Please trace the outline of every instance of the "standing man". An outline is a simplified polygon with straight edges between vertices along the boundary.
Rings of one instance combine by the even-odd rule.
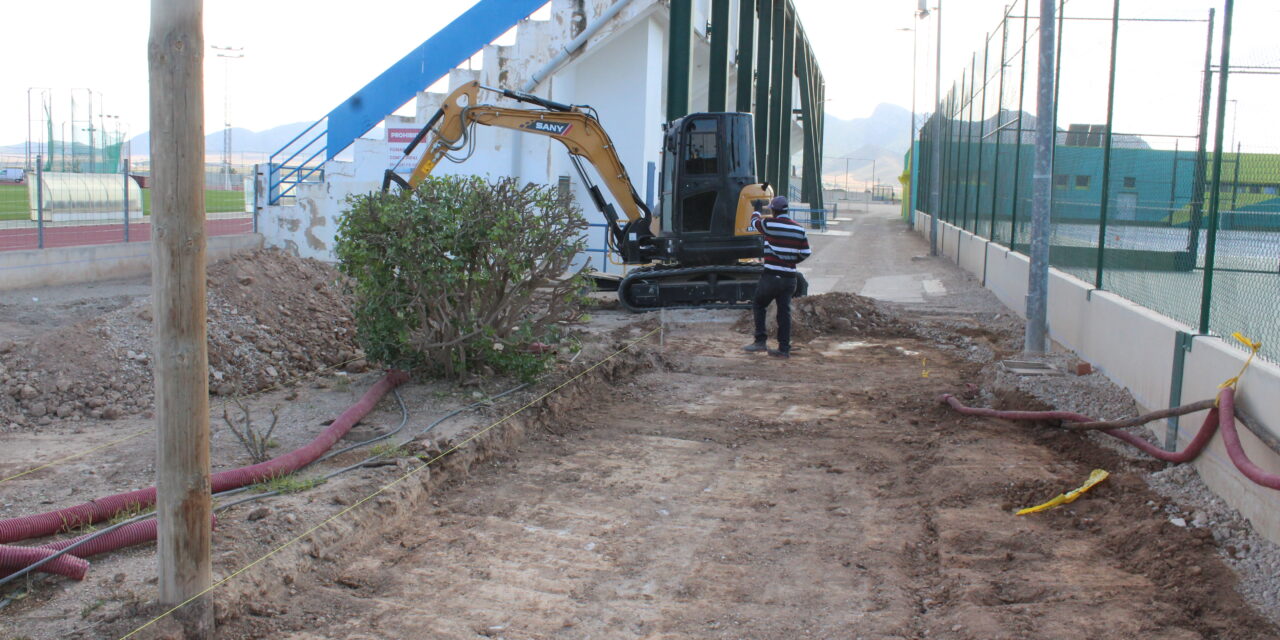
[[[796,291],[799,274],[796,265],[809,256],[811,252],[804,228],[788,216],[789,203],[785,197],[779,196],[772,199],[768,207],[773,216],[765,219],[757,209],[752,215],[752,227],[761,233],[765,240],[763,273],[758,284],[753,304],[755,327],[755,341],[743,349],[749,352],[767,351],[771,357],[790,358],[791,298]],[[768,349],[766,318],[768,305],[776,300],[776,306],[778,350]]]

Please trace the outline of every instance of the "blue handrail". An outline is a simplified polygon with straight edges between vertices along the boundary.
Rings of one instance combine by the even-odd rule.
[[[322,166],[313,168],[308,164],[321,155],[315,152],[301,167],[287,167],[298,155],[309,152],[320,139],[325,161],[331,160],[348,147],[357,138],[374,128],[391,113],[414,98],[417,93],[441,78],[545,4],[548,0],[479,0],[475,5],[336,107],[271,156],[270,161],[269,204],[275,204],[302,182],[322,170]],[[297,149],[282,162],[276,162],[276,157],[285,155],[302,137],[323,123],[321,131],[306,144]],[[279,180],[277,170],[290,169],[289,174]],[[311,169],[297,179],[292,179],[306,169]]]

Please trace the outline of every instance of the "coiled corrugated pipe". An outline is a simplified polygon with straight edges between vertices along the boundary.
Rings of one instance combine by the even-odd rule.
[[[315,460],[349,431],[352,426],[367,414],[386,393],[408,380],[408,373],[395,371],[386,375],[312,441],[303,447],[265,462],[241,468],[224,471],[211,475],[212,493],[229,490],[291,473]],[[97,499],[80,505],[34,515],[0,520],[0,544],[49,535],[69,529],[106,520],[122,510],[152,507],[156,498],[156,489],[152,487]]]
[[[1234,389],[1229,387],[1219,391],[1217,407],[1210,409],[1199,431],[1182,452],[1172,452],[1161,449],[1134,434],[1115,429],[1104,429],[1105,433],[1122,440],[1163,461],[1178,463],[1190,462],[1199,456],[1220,427],[1222,433],[1224,445],[1233,464],[1249,479],[1260,486],[1280,490],[1280,474],[1269,473],[1251,461],[1243,450],[1236,427],[1234,397]],[[1076,413],[1063,411],[1005,411],[983,408],[967,407],[950,394],[944,394],[940,399],[960,413],[1014,420],[1052,420],[1066,422],[1094,422],[1094,419]]]
[[[0,546],[0,575],[6,576],[10,573],[24,569],[29,566],[45,559],[57,551],[39,547],[20,547]],[[62,575],[77,580],[83,579],[90,563],[74,555],[64,555],[46,563],[39,568],[40,571]]]
[[[0,545],[0,577],[5,577],[14,571],[20,570],[62,550],[71,548],[71,551],[40,566],[35,570],[61,575],[79,580],[83,578],[89,564],[82,559],[95,555],[153,541],[157,538],[157,522],[153,516],[143,520],[129,523],[110,531],[93,533],[36,547],[19,547]],[[216,516],[211,523],[216,528]]]

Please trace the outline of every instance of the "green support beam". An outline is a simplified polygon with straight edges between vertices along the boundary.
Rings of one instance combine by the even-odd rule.
[[[711,40],[708,105],[708,112],[722,112],[726,110],[729,36],[730,0],[712,0],[711,13]]]
[[[821,195],[820,182],[817,178],[814,154],[816,150],[815,140],[816,124],[814,109],[815,94],[812,73],[812,53],[807,42],[802,40],[803,46],[797,56],[797,75],[800,83],[801,117],[805,135],[802,159],[802,201],[809,203],[814,208],[821,208]]]
[[[689,112],[689,108],[692,26],[692,0],[671,0],[670,9],[670,25],[668,57],[667,120],[671,121],[684,116]]]
[[[737,65],[737,77],[736,108],[738,112],[751,113],[752,109],[754,69],[754,44],[756,24],[755,0],[739,0],[739,34],[736,61]]]
[[[762,180],[769,180],[767,159],[770,125],[770,86],[772,62],[772,21],[774,0],[758,0],[759,15],[757,34],[758,47],[757,54],[754,115],[756,134],[756,164],[758,177]],[[786,0],[775,0],[780,3]]]
[[[767,181],[775,186],[775,191],[780,195],[784,194],[780,184],[781,178],[778,172],[778,163],[777,158],[781,144],[783,91],[784,84],[785,38],[786,17],[788,0],[774,0],[771,24],[772,28],[773,55],[771,56],[768,110],[768,132],[766,150],[765,174]]]
[[[779,131],[776,158],[778,163],[777,176],[780,194],[786,196],[789,192],[791,173],[791,134],[793,121],[795,52],[796,38],[796,23],[794,7],[788,5],[784,20],[783,44],[784,50],[783,56],[782,87],[782,98],[779,108]]]

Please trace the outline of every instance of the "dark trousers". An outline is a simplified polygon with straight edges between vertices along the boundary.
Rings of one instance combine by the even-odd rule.
[[[778,332],[779,351],[790,353],[791,315],[791,299],[797,286],[797,278],[792,274],[778,275],[766,270],[759,281],[753,303],[755,326],[755,342],[764,343],[767,339],[767,326],[766,322],[767,308],[771,302],[776,302],[777,308],[776,312]]]

